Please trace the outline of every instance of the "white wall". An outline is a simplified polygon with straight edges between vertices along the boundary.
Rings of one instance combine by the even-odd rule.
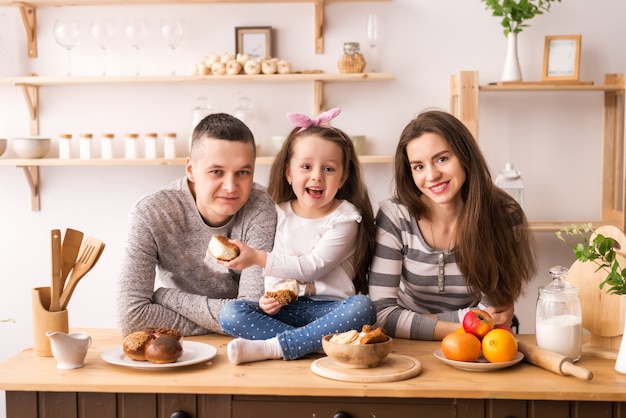
[[[506,46],[499,19],[491,16],[480,0],[395,0],[383,3],[331,4],[326,7],[325,54],[314,54],[313,4],[227,5],[223,4],[119,7],[54,7],[37,9],[39,58],[26,58],[25,36],[17,8],[0,8],[0,76],[21,75],[31,72],[49,76],[65,74],[67,54],[52,38],[52,24],[58,16],[80,17],[85,29],[93,16],[113,16],[120,22],[127,16],[146,16],[154,23],[169,14],[185,17],[189,35],[176,53],[179,73],[189,73],[192,64],[211,52],[234,52],[234,26],[274,26],[276,38],[276,55],[291,61],[295,70],[318,68],[334,74],[344,41],[359,41],[366,58],[372,58],[366,42],[365,24],[368,11],[378,13],[382,19],[380,57],[382,71],[395,73],[394,81],[377,83],[334,83],[326,85],[326,107],[341,107],[344,111],[335,124],[351,133],[368,135],[363,153],[392,154],[401,129],[419,111],[428,107],[448,108],[448,76],[461,70],[479,70],[481,84],[500,80]],[[0,325],[0,361],[31,345],[30,288],[49,285],[49,229],[73,227],[106,241],[107,247],[97,266],[81,282],[70,304],[70,327],[114,327],[114,287],[124,238],[127,212],[135,200],[183,174],[183,167],[111,167],[41,167],[41,212],[31,212],[28,186],[20,168],[0,166],[0,279],[4,291],[0,293],[0,317],[14,317],[18,323]],[[602,93],[485,93],[480,96],[480,142],[495,174],[510,160],[522,171],[526,186],[527,213],[531,219],[599,219]],[[190,132],[191,110],[198,95],[207,95],[216,111],[233,111],[240,93],[254,98],[258,112],[254,129],[263,154],[273,153],[270,135],[286,133],[289,128],[284,114],[291,111],[312,112],[312,87],[309,83],[269,84],[210,84],[170,85],[45,87],[40,90],[40,124],[42,136],[52,137],[55,154],[57,134],[114,131],[119,141],[125,132],[172,131],[185,138]],[[519,37],[519,54],[525,81],[540,80],[545,35],[583,34],[580,79],[602,83],[604,73],[626,73],[626,31],[621,18],[626,12],[626,3],[618,0],[586,0],[565,0],[554,5],[551,13],[536,17]],[[552,233],[536,234],[541,273],[517,307],[522,332],[533,333],[536,287],[548,280],[547,270],[554,264],[570,265],[574,258]],[[28,114],[20,88],[0,86],[0,137],[28,136]],[[99,75],[102,53],[87,34],[73,53],[74,75]],[[170,70],[169,52],[155,34],[141,54],[144,74],[165,74]],[[390,164],[365,166],[374,202],[389,196],[391,177]],[[134,52],[121,39],[110,51],[110,75],[130,75],[134,71]],[[266,183],[268,166],[259,166],[256,177],[260,183]]]

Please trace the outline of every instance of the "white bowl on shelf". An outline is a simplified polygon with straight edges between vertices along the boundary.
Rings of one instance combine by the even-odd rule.
[[[0,157],[4,154],[7,148],[7,143],[8,143],[7,139],[1,138],[0,139]]]
[[[19,158],[30,159],[37,159],[45,157],[50,150],[51,142],[50,138],[13,138],[11,141],[12,149]]]

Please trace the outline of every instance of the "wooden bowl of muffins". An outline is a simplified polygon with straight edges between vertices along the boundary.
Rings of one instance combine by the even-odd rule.
[[[377,367],[391,352],[393,344],[392,338],[386,335],[381,328],[372,329],[366,325],[361,332],[354,330],[342,333],[326,335],[322,339],[322,346],[326,355],[332,359],[337,366],[345,368],[360,369]]]

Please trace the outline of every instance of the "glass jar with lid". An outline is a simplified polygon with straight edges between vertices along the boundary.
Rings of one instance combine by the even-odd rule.
[[[357,42],[345,42],[343,46],[343,53],[340,58],[338,63],[338,67],[341,73],[360,73],[364,70],[366,63],[364,58],[360,51],[360,44]]]
[[[560,266],[554,266],[549,271],[552,278],[550,283],[539,288],[539,292],[536,310],[536,341],[538,346],[565,356],[574,361],[580,359],[582,348],[582,312],[578,288],[565,280],[568,272],[567,268]]]
[[[166,133],[163,135],[164,141],[163,140],[164,149],[163,147],[164,153],[164,158],[169,159],[176,158],[176,151],[177,133]]]
[[[80,159],[91,159],[91,146],[93,135],[90,133],[84,133],[79,135],[79,155]]]
[[[101,159],[113,159],[113,146],[114,134],[110,133],[102,133],[100,139],[101,137]]]
[[[72,134],[59,134],[58,138],[59,144],[59,159],[71,159],[71,146]]]
[[[125,159],[134,159],[138,158],[138,142],[139,134],[135,133],[129,133],[125,135]]]
[[[158,134],[153,132],[144,134],[144,157],[147,159],[156,159],[157,142]]]

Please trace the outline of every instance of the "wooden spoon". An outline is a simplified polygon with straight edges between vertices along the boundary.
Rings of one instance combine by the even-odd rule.
[[[49,308],[49,311],[56,312],[61,310],[60,303],[60,297],[62,289],[61,276],[62,254],[62,246],[61,233],[59,229],[53,229],[51,232],[51,250],[52,254],[51,265],[51,286],[50,290],[51,300]]]
[[[69,280],[62,293],[60,299],[61,309],[66,309],[69,300],[72,295],[75,288],[78,283],[82,278],[86,274],[90,271],[98,260],[104,249],[105,245],[102,241],[91,237],[87,237],[82,246],[77,260],[72,269]]]
[[[68,276],[75,263],[79,253],[84,234],[80,231],[69,228],[67,228],[62,243],[62,260],[63,262],[61,272],[61,289],[63,289]]]

